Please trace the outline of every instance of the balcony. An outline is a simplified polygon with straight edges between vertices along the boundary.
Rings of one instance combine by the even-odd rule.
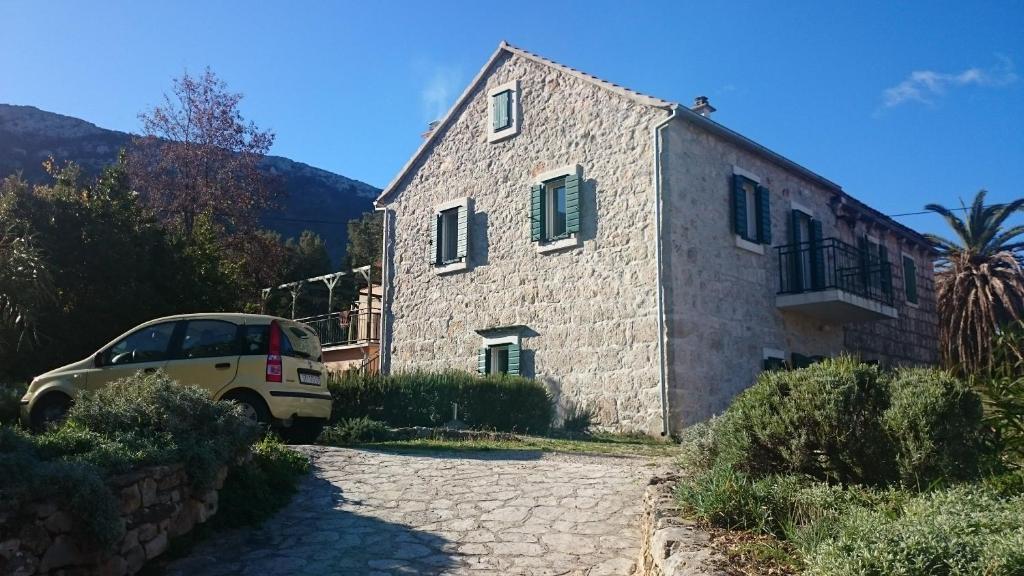
[[[893,297],[891,263],[880,259],[877,253],[855,247],[835,238],[827,238],[819,240],[777,247],[780,288],[775,303],[779,309],[797,312],[833,323],[844,323],[898,318]]]
[[[317,333],[323,348],[335,348],[347,346],[360,346],[379,343],[380,335],[380,311],[368,312],[344,311],[298,319],[297,321],[307,324]]]

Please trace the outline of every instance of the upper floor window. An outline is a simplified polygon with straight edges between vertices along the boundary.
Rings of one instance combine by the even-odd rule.
[[[432,221],[432,228],[429,259],[438,273],[444,273],[466,269],[468,242],[469,198],[461,198],[436,207]]]
[[[519,132],[520,118],[520,94],[518,81],[512,81],[493,88],[488,91],[488,142],[495,142],[515,135]]]
[[[904,253],[902,257],[905,296],[908,303],[914,305],[918,305],[917,281],[916,262],[912,256]]]
[[[531,190],[530,218],[531,222],[531,240],[538,243],[538,248],[541,252],[575,246],[579,244],[580,219],[580,195],[581,179],[578,166],[570,166],[543,174],[540,178],[540,182],[534,185]]]
[[[733,229],[739,239],[756,244],[771,244],[771,221],[770,198],[769,190],[747,175],[734,173],[733,178],[732,203],[732,211]]]

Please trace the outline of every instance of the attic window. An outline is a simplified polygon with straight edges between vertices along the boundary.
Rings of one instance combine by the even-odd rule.
[[[488,91],[488,111],[487,124],[488,142],[494,142],[500,141],[518,134],[520,122],[520,114],[519,85],[517,80],[494,87]]]

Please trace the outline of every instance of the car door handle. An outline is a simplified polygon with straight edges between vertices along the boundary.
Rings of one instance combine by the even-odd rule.
[[[152,367],[148,368],[144,368],[143,372],[148,374],[153,373],[155,373],[157,369]]]
[[[231,363],[225,362],[223,363],[219,363],[215,364],[215,368],[220,369],[227,369],[231,367]]]

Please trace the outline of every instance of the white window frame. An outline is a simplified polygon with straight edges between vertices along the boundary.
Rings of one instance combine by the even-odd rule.
[[[487,96],[488,102],[486,124],[486,132],[488,136],[488,142],[492,143],[504,140],[518,134],[520,130],[521,118],[520,93],[519,80],[514,80],[488,89]],[[495,96],[508,90],[511,95],[510,101],[511,122],[509,127],[499,130],[494,130],[494,112]]]
[[[499,337],[483,337],[483,346],[487,351],[489,363],[492,369],[486,375],[502,374],[502,372],[497,372],[493,370],[495,365],[494,361],[492,348],[502,346],[514,345],[518,347],[522,350],[520,342],[522,338],[518,335],[508,335]]]
[[[788,365],[786,351],[782,349],[778,349],[766,347],[762,349],[762,360],[761,367],[763,372],[764,360],[772,359],[781,360],[783,363]]]
[[[749,233],[751,219],[754,223],[755,236],[757,227],[758,213],[758,208],[756,196],[756,186],[761,185],[761,179],[758,175],[733,164],[732,169],[733,175],[741,176],[755,183],[755,189],[747,200],[747,224]],[[738,234],[734,234],[736,247],[760,255],[765,255],[765,246],[761,243],[748,240]]]
[[[546,226],[550,221],[552,210],[550,210],[548,204],[552,201],[548,192],[548,185],[553,181],[575,175],[581,178],[582,168],[580,164],[572,164],[538,174],[534,182],[535,185],[540,185],[544,187],[544,194]],[[580,233],[571,233],[567,237],[552,241],[541,240],[537,245],[537,252],[544,254],[577,247],[581,245]]]
[[[910,302],[907,296],[907,281],[905,273],[904,259],[909,259],[914,263],[915,273],[919,265],[916,259],[912,254],[902,251],[900,253],[900,267],[901,275],[903,278],[903,290],[904,302],[908,307],[915,308],[919,308],[921,297],[919,286],[918,287],[917,293],[918,303]]]
[[[465,209],[467,214],[467,244],[466,257],[445,264],[435,265],[434,270],[436,274],[441,275],[467,270],[470,248],[469,236],[471,233],[471,214],[469,210],[470,197],[463,197],[440,204],[434,208],[433,217],[439,220],[438,225],[441,229],[439,234],[442,238],[442,243],[435,248],[443,253],[444,248],[443,241],[445,234],[443,227],[444,220],[441,216],[445,212],[456,208],[461,209]],[[453,232],[457,237],[458,231],[457,217],[456,220],[456,228]]]

